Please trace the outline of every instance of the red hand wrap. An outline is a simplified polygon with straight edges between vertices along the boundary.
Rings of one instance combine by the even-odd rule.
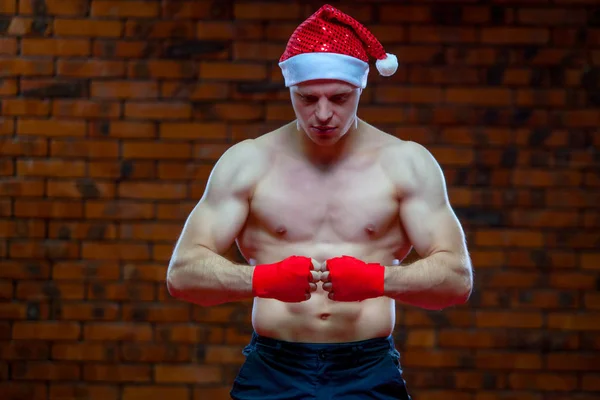
[[[252,280],[253,290],[253,296],[264,298],[271,298],[286,302],[300,302],[306,300],[306,294],[310,289],[309,280],[311,276],[312,261],[309,257],[291,256],[279,262],[271,264],[263,264],[255,266]]]
[[[376,263],[366,263],[353,257],[345,256],[328,259],[326,265],[329,272],[329,280],[332,284],[333,299],[337,301],[361,301],[366,299],[380,297],[384,295],[384,277],[385,267]]]

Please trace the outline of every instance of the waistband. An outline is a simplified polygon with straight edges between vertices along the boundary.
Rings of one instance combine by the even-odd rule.
[[[253,332],[249,346],[254,347],[260,350],[274,352],[281,352],[298,357],[311,357],[316,356],[321,358],[340,357],[346,357],[351,356],[356,357],[382,354],[392,351],[396,351],[393,338],[392,336],[375,338],[359,341],[336,343],[314,343],[292,342],[261,336]]]

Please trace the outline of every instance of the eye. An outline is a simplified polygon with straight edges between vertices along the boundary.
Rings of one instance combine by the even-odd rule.
[[[299,95],[301,99],[301,100],[307,103],[313,103],[318,100],[317,99],[315,96],[308,95],[304,95],[300,94]]]
[[[340,95],[336,95],[331,98],[331,101],[337,103],[341,103],[345,102],[348,98],[349,96],[346,94],[342,94]]]

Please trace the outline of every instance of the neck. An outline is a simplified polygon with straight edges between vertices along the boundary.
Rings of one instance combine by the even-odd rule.
[[[328,169],[338,164],[344,160],[355,151],[358,143],[361,121],[358,119],[358,128],[353,123],[345,135],[344,135],[334,144],[327,146],[315,144],[301,129],[299,132],[294,121],[293,125],[296,147],[302,156],[318,169]]]

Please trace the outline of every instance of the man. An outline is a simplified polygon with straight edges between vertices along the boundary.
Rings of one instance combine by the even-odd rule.
[[[253,140],[245,140],[227,150],[214,167],[203,196],[187,220],[170,261],[167,282],[171,295],[205,307],[254,298],[252,318],[254,333],[244,352],[246,358],[230,392],[233,399],[410,399],[391,335],[395,324],[395,300],[421,308],[438,310],[467,301],[472,289],[472,272],[463,232],[449,204],[442,171],[429,152],[416,143],[402,141],[379,130],[356,117],[359,100],[367,80],[369,56],[377,59],[378,70],[385,76],[394,73],[398,65],[394,56],[384,52],[380,43],[355,20],[326,4],[296,29],[280,61],[297,120]],[[250,265],[236,265],[221,256],[235,241]],[[413,247],[422,258],[409,265],[399,265]]]

